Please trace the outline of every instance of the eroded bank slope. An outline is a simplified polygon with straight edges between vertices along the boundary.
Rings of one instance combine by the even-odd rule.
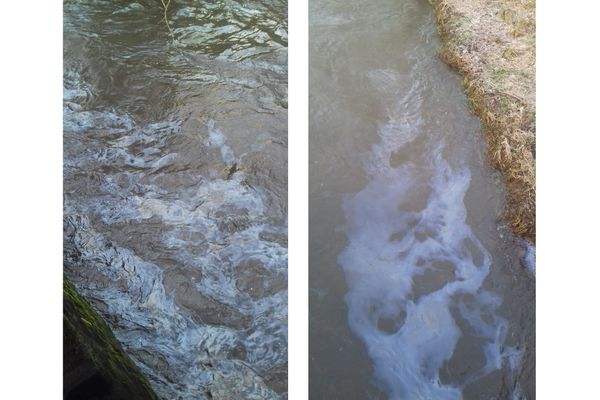
[[[493,166],[503,173],[507,188],[505,215],[514,232],[527,238],[535,243],[535,97],[535,0],[508,0],[501,2],[493,0],[429,0],[435,8],[441,38],[443,43],[440,53],[441,58],[464,76],[464,85],[473,110],[481,119],[486,135],[488,157]]]

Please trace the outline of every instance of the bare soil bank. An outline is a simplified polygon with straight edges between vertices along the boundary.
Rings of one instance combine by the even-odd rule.
[[[505,217],[515,233],[524,236],[535,243],[536,210],[535,164],[535,0],[429,0],[434,7],[443,44],[440,53],[442,60],[458,70],[464,77],[464,85],[474,113],[481,118],[486,134],[488,157],[493,166],[503,173],[507,188],[507,200],[505,208]]]

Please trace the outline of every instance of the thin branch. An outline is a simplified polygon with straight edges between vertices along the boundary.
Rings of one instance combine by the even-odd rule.
[[[164,14],[163,13],[163,18],[165,22],[171,36],[172,36],[173,40],[175,40],[175,37],[173,32],[170,26],[167,16],[167,11],[170,4],[171,0],[167,0],[166,4],[164,0],[160,0],[163,6]]]

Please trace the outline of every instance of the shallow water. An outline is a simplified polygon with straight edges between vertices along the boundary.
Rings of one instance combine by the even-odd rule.
[[[534,307],[535,285],[531,248],[511,235],[499,220],[503,199],[502,180],[486,165],[479,121],[470,114],[459,77],[436,57],[438,42],[433,11],[427,2],[418,0],[376,0],[367,7],[356,1],[312,0],[310,6],[310,398],[385,399],[534,399]]]
[[[167,15],[174,36],[170,36],[158,1],[85,1],[64,2],[64,233],[65,273],[107,320],[131,357],[145,372],[158,394],[164,399],[270,399],[287,398],[287,2],[274,0],[248,1],[172,1]]]

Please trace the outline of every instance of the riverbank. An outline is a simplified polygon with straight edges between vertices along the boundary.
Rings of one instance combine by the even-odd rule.
[[[502,2],[491,0],[429,0],[435,9],[439,31],[443,43],[440,53],[441,59],[461,73],[464,78],[464,86],[473,111],[481,119],[486,136],[488,157],[492,165],[504,175],[507,192],[505,218],[515,233],[535,242],[536,211],[535,154],[535,0],[509,0]]]

